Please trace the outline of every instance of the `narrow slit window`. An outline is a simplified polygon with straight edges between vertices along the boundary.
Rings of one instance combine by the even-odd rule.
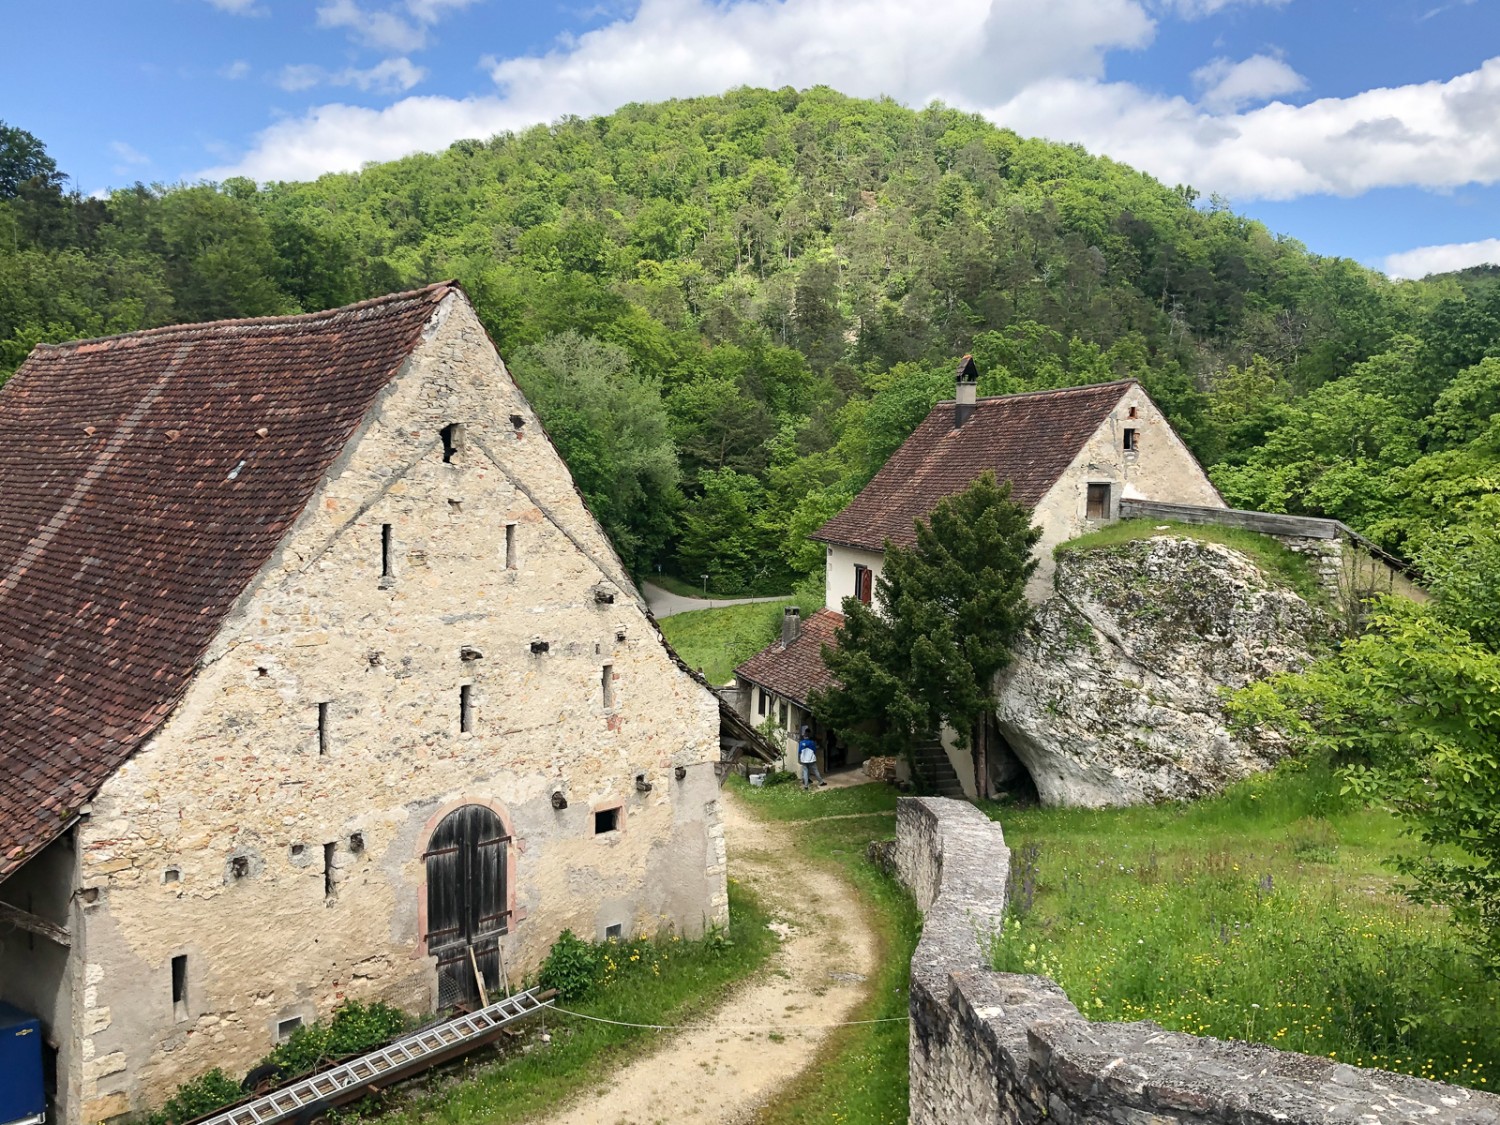
[[[758,716],[762,718],[766,717],[768,710],[769,698],[768,693],[761,689],[759,691]]]
[[[330,733],[329,728],[330,706],[329,702],[319,702],[317,706],[317,748],[320,756],[326,756],[330,748]]]
[[[1123,432],[1123,448],[1125,452],[1136,452],[1138,449],[1138,430],[1134,428],[1125,428]]]
[[[444,463],[454,463],[459,457],[463,450],[464,426],[459,423],[452,423],[442,428],[441,433]]]
[[[601,682],[603,706],[607,709],[612,709],[615,705],[615,694],[613,668],[613,664],[606,664],[602,666]]]
[[[386,579],[393,577],[393,537],[391,524],[383,524],[381,531],[381,578]]]
[[[474,719],[473,708],[472,685],[461,685],[460,690],[460,727],[461,733],[472,733]]]
[[[597,810],[594,814],[594,830],[596,835],[618,831],[619,825],[619,807]]]
[[[171,963],[171,989],[174,1018],[180,1020],[187,1019],[187,955],[173,956]]]
[[[332,900],[335,895],[335,873],[336,843],[330,842],[324,845],[324,866],[325,900]]]
[[[505,525],[505,537],[504,556],[506,569],[516,569],[517,565],[516,540],[516,524],[509,523]]]
[[[1110,494],[1111,486],[1107,483],[1089,483],[1087,487],[1087,501],[1086,514],[1087,518],[1097,520],[1107,520],[1110,516]]]

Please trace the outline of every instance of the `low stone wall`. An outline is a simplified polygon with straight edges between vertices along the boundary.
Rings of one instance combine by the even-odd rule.
[[[893,860],[898,875],[913,892],[927,919],[911,968],[911,1124],[1055,1122],[1061,1125],[1377,1125],[1407,1121],[1441,1125],[1500,1125],[1500,1097],[1260,1046],[1170,1033],[1151,1023],[1095,1023],[1082,1016],[1052,980],[996,972],[987,968],[986,940],[1001,923],[1010,858],[1000,826],[966,803],[939,798],[902,798]]]

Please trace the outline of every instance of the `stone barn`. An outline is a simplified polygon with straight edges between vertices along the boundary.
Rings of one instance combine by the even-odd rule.
[[[722,705],[673,655],[460,288],[448,283],[318,314],[173,327],[36,349],[0,395],[0,998],[43,1020],[55,1120],[71,1125],[143,1110],[210,1067],[242,1071],[293,1030],[349,998],[386,1000],[416,1013],[476,1000],[475,963],[491,987],[534,969],[564,927],[592,939],[670,929],[692,936],[728,920],[724,855],[716,801]],[[739,723],[728,744],[754,739]]]

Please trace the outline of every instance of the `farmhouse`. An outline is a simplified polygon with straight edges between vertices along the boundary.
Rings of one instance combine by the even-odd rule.
[[[1031,508],[1042,534],[1035,550],[1039,565],[1026,592],[1036,602],[1049,595],[1055,545],[1118,518],[1122,503],[1150,500],[1202,509],[1225,509],[1222,498],[1158,407],[1135,380],[978,399],[977,368],[967,356],[959,367],[955,400],[938,404],[857,497],[812,537],[826,545],[825,606],[802,623],[791,610],[779,640],[737,668],[739,695],[748,717],[759,723],[769,717],[793,735],[805,724],[814,727],[825,769],[855,764],[860,755],[815,721],[807,707],[809,693],[829,680],[820,649],[833,641],[847,597],[871,605],[887,542],[912,547],[915,522],[928,516],[940,500],[963,491],[987,469],[1011,486],[1014,500]],[[928,748],[943,779],[972,797],[976,792],[969,758],[947,739]]]
[[[476,1000],[475,966],[490,989],[535,967],[563,928],[594,938],[671,928],[690,935],[727,921],[726,875],[716,800],[723,717],[718,699],[674,657],[460,288],[451,282],[313,315],[183,326],[37,349],[0,393],[0,1000],[42,1017],[57,1121],[70,1125],[142,1110],[212,1066],[241,1072],[293,1029],[348,998],[383,999],[417,1012]],[[754,736],[733,716],[724,739],[731,751]]]

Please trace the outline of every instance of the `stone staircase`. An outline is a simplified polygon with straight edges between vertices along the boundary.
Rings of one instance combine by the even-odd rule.
[[[917,742],[914,747],[913,756],[918,791],[926,794],[961,799],[965,796],[961,782],[947,754],[938,738],[932,737]]]

